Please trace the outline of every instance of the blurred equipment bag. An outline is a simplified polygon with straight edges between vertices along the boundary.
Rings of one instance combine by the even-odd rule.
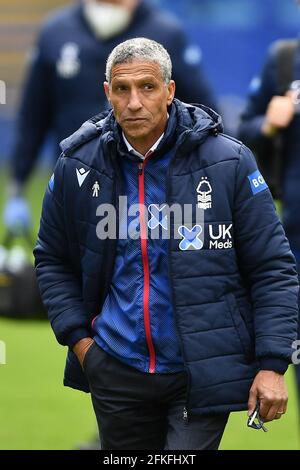
[[[26,250],[21,245],[13,245],[14,241],[14,236],[8,232],[5,238],[3,244],[0,244],[0,316],[23,319],[46,318],[46,314],[40,296],[37,284],[33,262],[30,260]],[[30,253],[32,250],[32,240],[28,233],[27,235],[23,236],[30,248]]]
[[[262,172],[274,198],[279,200],[281,196],[281,178],[284,161],[282,149],[282,138],[281,134],[279,134],[272,139],[265,139],[263,143],[259,144],[255,149],[255,154],[259,167]],[[293,80],[293,74],[295,53],[298,46],[298,40],[282,40],[277,42],[276,55],[277,85],[278,83],[278,94],[283,95],[288,91]]]

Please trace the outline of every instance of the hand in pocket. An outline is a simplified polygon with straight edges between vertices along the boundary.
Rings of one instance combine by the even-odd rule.
[[[94,343],[93,339],[89,337],[82,339],[74,345],[73,350],[73,351],[76,355],[82,367],[83,367],[85,360],[86,355]]]

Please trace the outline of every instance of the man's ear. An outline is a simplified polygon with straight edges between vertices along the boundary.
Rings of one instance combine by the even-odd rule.
[[[170,106],[173,100],[175,95],[175,91],[176,87],[175,82],[174,80],[170,80],[169,84],[168,85],[168,92],[167,105]]]
[[[106,97],[107,97],[108,102],[110,102],[110,96],[109,87],[109,83],[105,81],[103,84]]]

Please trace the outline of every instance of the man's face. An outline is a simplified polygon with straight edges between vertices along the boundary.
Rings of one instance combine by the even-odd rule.
[[[156,63],[152,62],[148,62],[134,61],[135,62],[115,65],[112,70],[112,79],[110,84],[104,82],[105,93],[113,108],[115,117],[131,144],[135,142],[155,142],[160,136],[164,132],[167,120],[167,107],[171,104],[174,97],[175,89],[175,83],[173,80],[167,85],[163,80],[160,66]]]

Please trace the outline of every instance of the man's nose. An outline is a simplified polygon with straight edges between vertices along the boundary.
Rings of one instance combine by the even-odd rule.
[[[138,92],[136,90],[132,90],[130,95],[128,105],[128,109],[131,111],[137,111],[142,108],[142,105],[139,96]]]

